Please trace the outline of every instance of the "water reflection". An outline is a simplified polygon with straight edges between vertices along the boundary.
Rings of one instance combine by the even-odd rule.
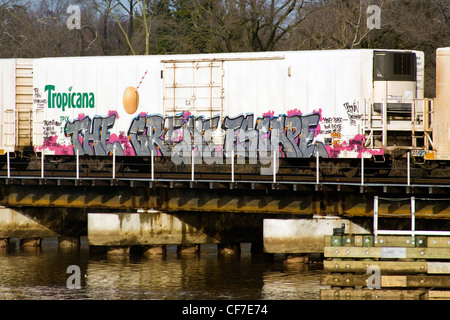
[[[286,263],[281,256],[268,259],[266,255],[254,256],[250,255],[250,246],[243,245],[241,255],[219,256],[215,246],[202,246],[200,255],[178,255],[175,247],[168,246],[166,255],[145,257],[141,255],[131,255],[126,257],[91,254],[86,243],[79,248],[59,248],[56,240],[44,240],[41,248],[21,248],[16,245],[0,249],[0,299],[179,299],[266,299],[320,299],[320,271],[310,266],[296,263]],[[78,265],[81,271],[81,289],[67,289],[66,282],[69,276],[66,272],[68,265]]]
[[[312,267],[306,264],[297,263],[295,264],[285,264],[284,269],[278,270],[268,271],[264,273],[264,285],[262,289],[262,299],[267,300],[316,300],[320,299],[320,288],[319,284],[320,280],[320,269],[316,267]]]

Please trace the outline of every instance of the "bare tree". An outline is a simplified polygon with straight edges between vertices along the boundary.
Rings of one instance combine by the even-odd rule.
[[[450,46],[450,23],[448,18],[450,15],[450,0],[412,0],[408,1],[392,1],[384,8],[382,13],[384,22],[382,26],[383,34],[377,41],[377,44],[386,48],[399,49],[410,49],[424,51],[425,55],[425,95],[432,98],[435,94],[435,54],[436,48]]]
[[[367,27],[367,9],[369,5],[376,5],[383,10],[384,3],[391,0],[376,0],[372,1],[350,0],[325,0],[320,2],[316,2],[317,10],[298,28],[294,32],[298,41],[297,46],[312,49],[349,49],[367,47],[371,35],[378,32],[376,29],[371,29]]]
[[[108,0],[104,0],[105,3],[107,8],[108,14],[115,19],[126,40],[128,47],[133,55],[137,54],[136,53],[131,42],[130,32],[126,32],[122,22],[118,14],[113,11],[114,9],[118,8],[123,7],[121,1]],[[129,12],[129,16],[132,16],[133,12]],[[131,0],[130,1],[130,5],[135,1]],[[131,21],[130,24],[132,24]]]
[[[268,51],[275,50],[278,43],[302,23],[311,12],[309,11],[312,7],[310,1],[286,0],[234,0],[234,5],[242,21],[241,25],[245,27],[248,31],[247,35],[251,50],[256,51]]]
[[[141,53],[150,54],[150,46],[149,42],[151,18],[151,12],[148,7],[149,7],[149,0],[128,0],[124,2],[119,0],[104,0],[107,10],[107,15],[111,16],[116,22],[124,37],[131,53],[134,55]],[[139,47],[139,41],[134,41],[137,25],[144,35],[142,37],[140,32],[138,35],[145,39],[144,49],[142,51]],[[127,19],[124,18],[126,15]]]

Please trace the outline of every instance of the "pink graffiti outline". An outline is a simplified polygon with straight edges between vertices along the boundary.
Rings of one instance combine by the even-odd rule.
[[[357,134],[354,138],[348,141],[344,141],[341,145],[325,146],[327,152],[331,158],[337,158],[339,154],[343,151],[355,151],[358,153],[357,158],[361,158],[363,153],[368,153],[372,155],[384,155],[384,149],[368,149],[364,147],[364,138],[361,134]]]
[[[109,139],[106,144],[113,144],[117,142],[122,146],[124,154],[124,156],[134,156],[136,155],[134,150],[132,147],[128,136],[127,136],[122,133],[120,133],[118,137],[115,133],[111,134]]]
[[[58,135],[53,135],[55,136],[51,136],[46,139],[45,138],[42,146],[35,147],[35,151],[42,151],[46,150],[50,151],[54,151],[56,155],[74,155],[74,150],[72,145],[62,145],[56,142],[58,138]]]

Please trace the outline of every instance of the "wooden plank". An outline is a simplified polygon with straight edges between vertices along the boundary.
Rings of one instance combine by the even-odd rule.
[[[325,235],[324,238],[324,246],[332,246],[331,235]]]
[[[397,259],[402,258],[406,258],[406,247],[382,247],[381,250],[381,258],[391,259],[392,258]]]
[[[344,247],[342,246],[338,247],[324,247],[324,258],[374,258],[397,259],[403,258],[420,259],[450,259],[450,248],[424,248],[394,247]]]
[[[426,275],[387,275],[385,276],[381,275],[381,288],[394,288],[392,287],[409,288],[413,287],[422,288],[450,288],[450,276]],[[366,287],[368,282],[368,278],[372,276],[367,274],[362,275],[348,274],[328,274],[321,277],[321,285],[324,285],[340,287]]]
[[[397,274],[401,273],[414,274],[420,273],[437,274],[450,274],[450,262],[437,262],[415,261],[372,261],[368,260],[362,261],[338,261],[334,260],[330,261],[325,260],[323,263],[325,271],[332,272],[361,273],[366,273],[369,266],[376,266],[380,268],[382,274]]]
[[[341,287],[351,287],[360,286],[367,287],[367,280],[370,275],[364,275],[344,274],[346,275],[340,274],[328,274],[326,275],[322,275],[320,282],[321,285]]]
[[[325,271],[330,272],[342,272],[365,273],[367,272],[367,268],[371,266],[378,266],[380,269],[382,274],[407,273],[407,274],[424,273],[428,272],[428,262],[420,262],[414,261],[410,262],[402,261],[372,261],[368,260],[364,261],[329,261],[325,260],[323,263]]]
[[[407,258],[420,259],[450,259],[450,248],[407,248]]]
[[[428,269],[428,273],[433,274],[450,274],[450,263],[448,262],[428,262],[427,265]]]
[[[450,276],[432,275],[425,275],[423,276],[407,276],[407,285],[410,287],[419,287],[440,288],[450,288]]]
[[[398,290],[386,289],[375,290],[363,289],[321,289],[320,294],[320,298],[324,300],[333,299],[366,300],[378,299],[383,300],[383,299],[396,300],[417,300],[421,299],[425,295],[427,291],[422,289],[413,290],[405,289]]]
[[[408,279],[406,275],[401,275],[383,276],[382,274],[381,279],[381,287],[406,287],[408,286],[407,279]]]
[[[363,246],[363,235],[355,235],[354,238],[354,246],[361,247]]]
[[[377,237],[377,241],[374,245],[374,246],[379,247],[413,247],[415,246],[411,236],[387,236],[381,235]]]
[[[354,246],[354,236],[352,235],[343,235],[342,238],[342,245],[347,246]]]
[[[427,244],[428,247],[444,247],[449,248],[450,246],[450,237],[428,237]]]
[[[346,274],[333,274],[331,275],[326,275],[322,276],[321,281],[321,285],[325,285],[343,287],[367,287],[368,279],[371,275],[366,274],[362,275]],[[407,282],[408,280],[407,276],[403,275],[393,275],[391,276],[381,276],[381,287],[385,288],[388,287],[406,287],[408,286]]]
[[[439,247],[450,248],[450,237],[440,236],[427,236],[419,235],[414,237],[414,242],[411,236],[403,235],[378,235],[376,243],[369,246],[382,247]],[[374,237],[372,235],[364,234],[346,234],[341,236],[333,236],[329,235],[325,236],[325,246],[337,246],[339,242],[334,240],[342,238],[341,245],[342,246],[351,244],[355,246],[361,246],[361,240],[364,246],[368,246],[366,242],[369,237]],[[345,241],[349,240],[349,242]]]
[[[353,248],[338,246],[334,247],[324,247],[324,257],[327,258],[376,258],[381,256],[381,248],[370,247],[364,248],[355,247]]]
[[[348,234],[344,235],[324,235],[324,245],[327,246],[360,246],[358,247],[365,246],[373,246],[373,236],[369,234]]]
[[[450,300],[450,291],[446,290],[430,290],[425,294],[424,298],[428,300]]]

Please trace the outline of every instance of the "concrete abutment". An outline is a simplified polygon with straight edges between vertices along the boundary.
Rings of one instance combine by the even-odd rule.
[[[0,247],[8,247],[10,238],[19,238],[21,247],[39,247],[44,237],[57,237],[59,247],[80,247],[80,236],[87,236],[89,245],[93,252],[107,252],[111,255],[127,255],[134,252],[140,252],[146,255],[165,255],[167,245],[178,245],[177,252],[181,254],[200,253],[202,244],[217,244],[218,254],[240,254],[240,243],[252,243],[251,253],[305,253],[322,251],[323,234],[331,234],[333,227],[337,226],[343,219],[335,218],[334,223],[330,224],[331,219],[301,218],[285,219],[281,216],[256,213],[213,213],[197,212],[167,213],[153,210],[134,212],[106,212],[88,213],[86,209],[64,208],[43,208],[33,207],[12,208],[0,207]],[[319,228],[323,221],[327,222]]]
[[[92,208],[52,208],[26,207],[14,208],[0,207],[0,247],[8,247],[11,238],[21,239],[20,244],[25,247],[39,247],[44,237],[58,237],[59,247],[71,247],[75,248],[80,246],[80,237],[87,236],[88,243],[93,252],[107,252],[111,255],[126,255],[138,253],[150,256],[166,254],[168,245],[177,246],[177,253],[184,254],[200,253],[202,244],[215,244],[220,255],[239,254],[241,243],[251,243],[251,253],[298,255],[294,259],[300,261],[299,255],[323,252],[323,240],[325,235],[331,235],[334,228],[339,228],[343,222],[348,233],[371,233],[372,218],[311,215],[307,216],[280,214],[228,212],[163,212],[155,210],[141,210],[137,212],[105,212],[99,211],[91,213]],[[399,224],[399,219],[392,219],[395,223]]]
[[[188,254],[199,253],[201,244],[217,244],[217,252],[222,255],[241,254],[240,243],[251,243],[251,254],[266,253],[305,254],[323,252],[323,240],[325,235],[331,235],[334,228],[338,228],[344,223],[348,232],[366,233],[370,232],[366,226],[338,217],[322,216],[307,218],[292,218],[287,219],[282,217],[270,219],[261,214],[219,213],[167,213],[154,211],[130,213],[88,213],[88,236],[90,245],[111,247],[124,246],[143,246],[148,248],[148,254],[164,254],[157,246],[176,245],[178,254]],[[127,250],[122,252],[127,255]]]

